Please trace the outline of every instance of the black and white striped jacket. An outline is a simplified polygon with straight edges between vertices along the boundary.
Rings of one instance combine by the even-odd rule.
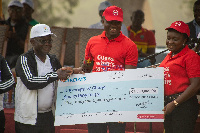
[[[41,89],[45,87],[50,83],[57,80],[58,78],[58,76],[56,72],[61,66],[59,61],[56,57],[55,55],[48,54],[49,58],[50,56],[50,61],[54,72],[48,73],[44,76],[39,76],[38,78],[37,64],[35,59],[35,55],[33,49],[31,49],[26,53],[22,54],[18,59],[17,63],[16,64],[15,71],[16,69],[16,76],[20,78],[25,86],[28,88],[26,89],[34,90]]]
[[[56,71],[60,68],[61,68],[60,62],[56,59],[55,55],[52,55],[48,54],[53,70],[53,72],[48,73],[44,76],[38,76],[37,63],[35,59],[35,55],[33,49],[31,49],[26,53],[22,54],[18,59],[15,67],[17,78],[17,84],[15,90],[15,114],[14,118],[16,122],[17,121],[21,123],[35,125],[36,123],[38,110],[38,89],[41,89],[47,86],[48,84],[53,83],[54,91],[54,95],[52,99],[53,101],[52,109],[53,115],[55,112],[55,106],[57,93],[57,89],[58,81],[57,83],[58,76]]]
[[[0,89],[0,94],[7,92],[11,89],[12,89],[13,86],[15,82],[14,83],[14,79],[10,69],[4,57],[0,55],[0,68],[1,74]]]
[[[14,83],[14,79],[10,69],[4,57],[0,55],[0,69],[1,73],[0,80],[1,78],[0,83],[0,111],[3,110],[3,99],[4,95],[3,93],[7,92],[13,88],[15,81]]]

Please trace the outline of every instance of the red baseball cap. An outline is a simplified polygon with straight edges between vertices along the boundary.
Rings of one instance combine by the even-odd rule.
[[[172,23],[170,27],[169,27],[164,30],[173,29],[177,30],[177,31],[182,33],[186,33],[189,38],[190,34],[190,31],[189,26],[182,21],[176,21]]]
[[[111,20],[121,21],[122,23],[123,19],[123,13],[122,9],[116,6],[111,6],[107,7],[103,13],[102,17],[103,15],[107,21],[113,21]]]

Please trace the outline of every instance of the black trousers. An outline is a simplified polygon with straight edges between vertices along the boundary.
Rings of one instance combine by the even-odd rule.
[[[25,124],[15,121],[15,129],[16,133],[55,133],[54,121],[54,117],[52,113],[52,111],[48,112],[42,113],[38,113],[36,125]]]
[[[89,123],[88,126],[88,133],[107,133],[107,125],[109,129],[109,133],[125,133],[125,131],[126,123],[108,122],[110,123]]]
[[[1,110],[0,113],[0,133],[4,133],[5,127],[5,117],[4,110]]]
[[[194,131],[195,126],[198,115],[199,110],[199,106],[198,101],[196,97],[196,96],[193,97],[183,103],[179,105],[169,114],[165,116],[164,124],[165,132],[166,133],[193,133]]]

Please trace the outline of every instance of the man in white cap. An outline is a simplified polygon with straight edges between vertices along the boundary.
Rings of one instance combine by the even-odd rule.
[[[101,2],[98,8],[99,14],[100,18],[101,16],[101,21],[97,23],[90,25],[89,28],[96,29],[104,29],[104,26],[102,22],[102,15],[104,11],[107,7],[112,6],[112,4],[110,2],[106,1],[102,2]],[[128,31],[126,26],[124,26],[126,25],[122,23],[121,30],[124,35],[128,37]]]
[[[15,68],[17,77],[17,83],[15,91],[15,117],[14,115],[15,123],[15,127],[16,133],[55,133],[54,121],[55,103],[56,99],[57,83],[58,80],[66,80],[72,73],[76,73],[74,69],[67,67],[69,68],[62,69],[59,60],[53,55],[49,54],[52,47],[52,35],[55,35],[51,31],[49,26],[45,24],[38,24],[33,26],[30,33],[30,41],[33,47],[33,48],[19,57]]]
[[[32,0],[22,0],[21,2],[23,5],[23,15],[25,18],[27,22],[28,24],[29,22],[29,25],[33,26],[37,24],[39,24],[39,22],[37,22],[34,18],[33,20],[32,15],[34,12],[34,4]]]
[[[19,2],[21,1],[16,0],[12,0],[8,5],[8,9],[9,17],[7,21],[6,19],[6,25],[10,26],[9,27],[9,31],[7,36],[8,38],[7,48],[6,55],[6,59],[11,69],[14,68],[18,57],[20,55],[23,53],[24,53],[24,47],[25,41],[28,31],[28,25],[22,15],[23,5]]]

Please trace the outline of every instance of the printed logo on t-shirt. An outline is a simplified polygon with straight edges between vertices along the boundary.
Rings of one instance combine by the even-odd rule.
[[[144,35],[141,35],[140,38],[142,40],[144,40]]]
[[[96,66],[95,71],[98,72],[107,71],[120,70],[124,70],[123,66],[121,65],[117,65],[114,63],[114,59],[112,57],[102,56],[103,55],[98,55],[95,64],[96,62]]]
[[[170,71],[169,67],[164,67],[164,84],[169,85],[171,85],[171,77],[169,73],[169,69]]]

